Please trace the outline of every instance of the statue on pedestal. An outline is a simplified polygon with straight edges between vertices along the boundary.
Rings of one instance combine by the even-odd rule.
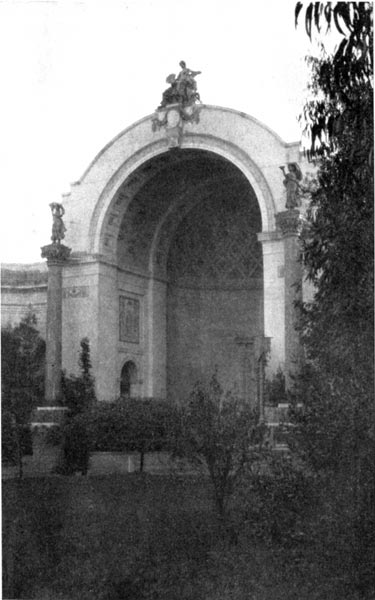
[[[53,202],[49,205],[51,209],[53,221],[52,228],[52,233],[51,237],[52,243],[42,247],[42,258],[46,258],[51,264],[57,261],[59,263],[63,262],[68,259],[71,251],[72,250],[60,242],[65,236],[66,227],[65,226],[62,218],[65,213],[65,210],[61,204]]]
[[[197,84],[195,80],[196,76],[202,72],[198,71],[193,71],[189,69],[184,61],[180,61],[181,70],[177,77],[175,74],[170,74],[165,81],[171,85],[163,92],[162,101],[159,108],[164,108],[170,104],[177,103],[184,105],[189,105],[201,100],[197,89]]]
[[[288,163],[288,172],[286,172],[284,166],[280,166],[285,178],[283,182],[286,189],[286,194],[287,198],[286,203],[286,209],[292,209],[296,208],[301,205],[300,193],[301,187],[300,182],[302,179],[302,173],[297,163]]]
[[[52,230],[52,234],[51,239],[53,243],[60,244],[61,241],[65,236],[66,227],[65,226],[62,218],[65,214],[65,210],[61,204],[53,202],[49,205],[51,209],[53,221]]]

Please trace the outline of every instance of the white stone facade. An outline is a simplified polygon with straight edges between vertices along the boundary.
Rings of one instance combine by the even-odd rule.
[[[63,198],[67,231],[64,243],[73,250],[63,269],[62,366],[69,372],[76,372],[80,339],[89,337],[98,397],[105,401],[119,397],[122,371],[125,364],[136,365],[136,376],[132,383],[132,394],[154,397],[186,395],[200,375],[210,375],[215,368],[223,375],[225,386],[248,392],[254,388],[255,374],[253,360],[262,336],[272,338],[267,370],[272,373],[285,362],[284,305],[284,248],[282,236],[276,229],[276,214],[285,210],[285,191],[280,165],[301,161],[298,144],[286,144],[272,131],[246,114],[214,106],[199,105],[195,120],[169,124],[167,110],[156,115],[162,125],[155,127],[155,115],[144,118],[121,133],[98,154],[81,178]],[[216,208],[224,216],[215,220]]]

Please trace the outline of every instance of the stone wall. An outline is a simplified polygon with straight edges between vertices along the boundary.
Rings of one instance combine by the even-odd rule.
[[[215,194],[190,211],[178,228],[171,246],[168,263],[167,352],[168,394],[174,399],[184,400],[198,380],[209,377],[217,370],[218,377],[223,387],[244,397],[253,393],[252,385],[245,382],[252,369],[251,345],[253,338],[263,333],[263,274],[261,246],[257,239],[257,233],[261,228],[261,219],[258,205],[250,190],[239,195]],[[242,343],[245,337],[248,345]]]
[[[216,370],[221,384],[226,390],[230,390],[242,396],[251,390],[244,388],[244,351],[241,342],[245,334],[249,342],[262,331],[262,290],[196,290],[180,288],[171,288],[168,297],[168,334],[167,339],[168,393],[172,399],[185,400],[198,380],[211,377]],[[252,359],[249,354],[249,364]],[[249,372],[252,366],[248,364]]]
[[[45,337],[46,331],[47,285],[47,280],[48,276],[46,263],[37,263],[35,264],[3,264],[1,270],[1,326],[3,327],[9,324],[13,326],[17,325],[27,314],[31,313],[35,314],[37,321],[37,327],[42,337]]]

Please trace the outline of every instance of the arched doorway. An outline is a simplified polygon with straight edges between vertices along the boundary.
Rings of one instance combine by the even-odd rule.
[[[118,282],[120,290],[120,345],[128,356],[142,356],[140,379],[146,382],[142,394],[157,397],[184,398],[199,378],[211,375],[216,368],[223,384],[246,398],[250,393],[251,340],[263,333],[263,256],[257,235],[262,229],[261,211],[255,192],[242,172],[228,160],[209,151],[186,149],[158,156],[145,163],[119,190],[119,203],[132,192],[132,197],[120,222],[117,243]],[[249,344],[239,344],[238,337],[248,337]],[[127,321],[133,324],[127,328]]]
[[[121,397],[129,398],[134,396],[135,386],[137,382],[137,367],[133,361],[127,361],[123,366],[121,373],[120,386],[120,391]]]

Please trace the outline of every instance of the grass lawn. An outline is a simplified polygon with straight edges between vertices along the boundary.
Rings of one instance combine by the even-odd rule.
[[[242,530],[235,540],[217,520],[213,508],[209,481],[201,477],[186,477],[132,473],[94,477],[70,477],[29,478],[22,481],[10,480],[3,482],[3,547],[4,573],[3,598],[36,598],[40,600],[121,600],[130,599],[201,600],[333,600],[354,599],[353,594],[346,595],[344,583],[336,581],[322,570],[321,562],[315,559],[308,547],[269,547]]]

